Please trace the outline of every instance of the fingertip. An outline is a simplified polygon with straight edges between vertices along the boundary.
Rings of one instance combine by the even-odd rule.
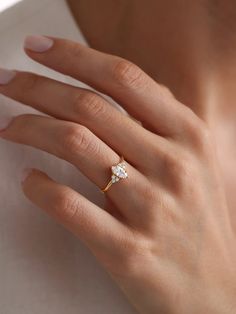
[[[20,180],[21,184],[25,184],[24,183],[30,174],[33,170],[33,168],[27,168],[29,167],[25,168],[24,168],[22,172],[20,174]]]
[[[46,176],[48,179],[48,175],[42,171],[38,169],[27,167],[25,168],[24,168],[20,174],[20,179],[21,183],[24,183],[33,172],[36,174],[37,172],[40,175]]]
[[[39,53],[42,53],[48,51],[53,46],[54,42],[51,38],[45,36],[37,35],[29,35],[31,36],[27,36],[24,41],[24,49],[28,51]]]

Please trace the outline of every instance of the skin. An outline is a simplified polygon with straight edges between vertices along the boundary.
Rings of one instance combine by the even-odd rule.
[[[0,133],[3,139],[36,147],[71,162],[101,189],[109,180],[111,165],[118,163],[120,154],[124,155],[129,178],[122,180],[110,188],[105,195],[107,202],[105,209],[100,208],[82,196],[79,192],[58,183],[41,171],[34,169],[22,183],[23,192],[33,202],[75,234],[87,245],[121,289],[139,313],[152,314],[157,313],[176,314],[221,313],[230,314],[236,312],[236,274],[235,270],[236,254],[235,250],[236,240],[222,174],[222,170],[212,121],[217,122],[217,108],[192,106],[179,100],[184,94],[184,82],[178,82],[174,95],[166,88],[156,82],[155,75],[142,70],[140,66],[118,55],[101,52],[67,40],[53,38],[54,44],[48,51],[37,53],[27,50],[28,57],[50,68],[84,82],[100,92],[112,97],[133,117],[142,122],[142,125],[109,105],[108,101],[95,91],[74,87],[31,73],[17,71],[15,78],[8,84],[0,87],[0,93],[50,115],[46,116],[26,114],[15,117],[7,128]],[[197,75],[200,71],[200,66],[195,68],[196,64],[192,63]],[[197,104],[200,98],[196,97],[192,103]],[[186,58],[186,74],[189,65]],[[209,112],[215,113],[209,120]],[[193,95],[196,90],[192,81]],[[173,80],[176,74],[172,67]],[[187,80],[186,84],[191,86],[191,81]],[[226,110],[222,121],[228,115]],[[165,79],[164,70],[163,75],[162,84]],[[167,63],[166,80],[168,75]]]
[[[67,0],[73,14],[91,47],[126,58],[138,65],[156,81],[168,87],[177,99],[189,107],[202,119],[206,122],[216,142],[216,147],[219,159],[222,179],[225,189],[232,223],[236,233],[236,199],[234,191],[236,183],[235,157],[236,109],[235,103],[236,95],[235,85],[236,71],[236,39],[235,35],[236,29],[236,2],[232,0],[225,1],[221,0],[208,0],[192,1],[178,0],[172,1],[150,0],[146,1],[138,0],[100,0],[98,9],[94,10],[98,2],[94,0]]]

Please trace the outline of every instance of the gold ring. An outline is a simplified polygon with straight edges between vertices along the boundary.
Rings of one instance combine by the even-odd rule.
[[[103,190],[102,188],[101,190],[103,193],[107,191],[111,186],[113,184],[117,182],[121,179],[124,179],[128,177],[128,175],[126,171],[126,167],[125,163],[124,158],[123,156],[120,157],[120,161],[117,165],[113,165],[111,168],[112,173],[111,175],[111,179]]]

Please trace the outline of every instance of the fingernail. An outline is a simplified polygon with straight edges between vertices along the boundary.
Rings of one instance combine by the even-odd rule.
[[[53,45],[53,40],[43,36],[27,36],[26,39],[25,37],[24,48],[28,49],[34,52],[44,52],[50,49]]]
[[[20,180],[22,184],[26,179],[33,169],[31,168],[27,168],[23,169],[23,170],[20,175]]]
[[[1,68],[0,69],[0,85],[6,85],[15,77],[16,73],[16,72],[9,70]]]
[[[0,131],[2,131],[6,129],[12,120],[13,118],[13,116],[0,116]]]

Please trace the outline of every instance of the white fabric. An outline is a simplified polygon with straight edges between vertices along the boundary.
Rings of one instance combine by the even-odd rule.
[[[28,146],[10,142],[0,139],[0,171],[1,175],[0,186],[0,314],[122,314],[135,313],[123,295],[86,247],[81,242],[30,202],[23,194],[19,181],[19,175],[24,167],[35,167],[44,171],[57,181],[66,184],[79,191],[99,204],[102,204],[101,194],[96,187],[80,174],[76,168],[67,162],[44,152]],[[25,36],[29,34],[43,34],[73,39],[88,44],[74,21],[66,4],[65,0],[24,0],[0,15],[0,67],[28,70],[52,77],[66,82],[75,84],[75,81],[48,69],[29,59],[24,53],[22,46]],[[9,114],[39,113],[33,109],[0,96],[1,115]],[[76,82],[80,86],[86,86],[81,83]]]

